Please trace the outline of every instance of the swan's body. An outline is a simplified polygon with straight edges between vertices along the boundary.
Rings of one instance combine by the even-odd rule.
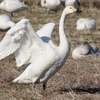
[[[11,17],[7,16],[9,15],[1,14],[0,17],[0,28],[1,30],[5,30],[10,28],[16,24],[12,21]]]
[[[23,11],[28,9],[28,6],[24,4],[25,3],[18,1],[20,0],[5,0],[1,2],[0,5],[0,9],[2,9],[4,11],[11,13],[13,17],[13,13],[15,12],[18,12]]]
[[[57,12],[57,11],[61,9],[62,5],[60,0],[43,0],[46,1],[46,5],[45,5],[49,14],[50,10],[53,11]]]
[[[80,4],[78,0],[65,0],[65,6],[73,6],[78,9],[77,10],[78,12],[80,8]]]
[[[89,42],[84,42],[84,43],[78,46],[73,50],[72,55],[73,59],[77,59],[75,60],[80,59],[86,57],[89,55],[99,55],[100,53],[99,52],[99,48],[97,46],[87,43]]]
[[[87,18],[81,18],[77,21],[76,25],[76,29],[79,30],[86,30],[90,29],[91,30],[95,30],[96,28],[96,24],[95,20]]]
[[[34,84],[39,83],[43,83],[43,86],[45,90],[45,86],[48,80],[62,67],[66,60],[70,51],[70,45],[66,37],[66,35],[64,29],[64,22],[66,15],[72,13],[76,11],[76,9],[71,6],[65,8],[62,14],[59,25],[59,32],[60,42],[59,46],[54,45],[51,39],[51,34],[52,30],[49,34],[44,32],[44,35],[42,32],[41,38],[35,32],[28,19],[23,19],[20,21],[6,33],[6,35],[3,39],[0,44],[0,59],[2,59],[11,54],[14,53],[16,61],[16,65],[19,67],[27,64],[28,67],[25,70],[21,75],[12,81],[14,83],[32,83]],[[50,30],[54,28],[52,26],[52,28]]]

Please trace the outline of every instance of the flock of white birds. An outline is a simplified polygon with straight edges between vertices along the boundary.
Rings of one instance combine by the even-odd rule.
[[[16,66],[18,67],[22,67],[20,66],[25,65],[26,67],[25,71],[22,74],[12,81],[14,83],[33,83],[34,85],[39,83],[43,83],[43,90],[47,89],[46,88],[46,84],[49,79],[63,66],[66,61],[70,51],[70,44],[66,36],[64,28],[64,22],[66,18],[67,15],[75,12],[80,10],[80,4],[78,0],[65,0],[65,7],[61,15],[61,17],[59,23],[59,33],[60,41],[59,46],[56,46],[53,42],[51,36],[53,30],[55,25],[56,24],[51,22],[46,24],[40,29],[36,33],[30,22],[28,19],[23,19],[19,21],[19,22],[15,24],[8,15],[2,14],[0,16],[0,29],[5,29],[10,28],[7,32],[5,36],[0,43],[0,59],[2,59],[10,55],[10,54],[14,54],[16,61]],[[79,59],[84,57],[89,54],[99,54],[99,48],[93,45],[88,43],[89,42],[84,42],[83,44],[75,48],[72,53],[72,57],[75,59]],[[5,0],[0,3],[0,9],[2,9],[4,11],[11,13],[12,17],[13,15],[13,13],[22,11],[28,9],[28,6],[18,0]],[[41,0],[41,6],[46,8],[48,12],[53,11],[57,12],[57,10],[61,9],[62,5],[61,1],[59,0]],[[87,18],[82,18],[77,21],[77,25],[76,29],[79,30],[91,29],[95,30],[96,28],[96,23],[94,20]]]

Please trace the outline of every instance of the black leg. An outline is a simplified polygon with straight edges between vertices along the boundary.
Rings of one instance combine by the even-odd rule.
[[[46,83],[43,83],[43,90],[41,94],[44,96],[47,96],[46,87]]]
[[[11,13],[11,17],[13,17],[13,13]]]
[[[43,83],[43,90],[46,90],[46,83]]]

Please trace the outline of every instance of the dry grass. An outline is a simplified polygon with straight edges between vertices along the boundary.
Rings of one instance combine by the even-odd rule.
[[[58,72],[48,81],[47,88],[47,96],[45,96],[41,95],[42,88],[42,84],[38,84],[35,90],[32,85],[33,84],[10,84],[9,80],[10,81],[12,80],[22,73],[24,69],[24,67],[20,68],[16,68],[15,60],[13,55],[10,56],[0,61],[0,100],[100,100],[100,57],[90,56],[84,59],[76,61],[72,59],[71,53],[74,48],[76,46],[84,41],[87,41],[96,45],[100,48],[100,17],[100,1],[98,0],[88,0],[84,2],[82,1],[84,0],[80,0],[81,4],[81,8],[83,12],[80,14],[73,14],[68,16],[67,19],[65,27],[66,31],[67,38],[68,38],[71,44],[71,51],[67,61],[66,61],[65,65],[61,68],[59,72]],[[20,13],[16,13],[13,18],[13,21],[16,22],[20,20],[20,19],[24,17],[30,19],[31,22],[33,26],[36,31],[42,27],[45,23],[51,22],[55,22],[56,26],[52,36],[53,37],[53,41],[57,44],[59,44],[58,29],[59,21],[62,10],[57,12],[57,13],[52,12],[52,13],[48,15],[45,8],[41,8],[41,7],[36,4],[38,4],[38,0],[25,0],[25,3],[30,6],[29,10]],[[97,23],[97,30],[93,31],[77,31],[75,28],[75,24],[77,20],[82,17],[87,17],[95,19]],[[2,39],[6,32],[0,32],[0,40]]]

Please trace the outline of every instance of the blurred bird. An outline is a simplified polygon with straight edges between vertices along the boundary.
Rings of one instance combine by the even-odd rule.
[[[46,0],[41,0],[41,5],[42,7],[46,7]]]
[[[80,2],[77,0],[65,0],[65,6],[74,6],[77,10],[77,12],[81,12],[80,9]]]
[[[76,23],[76,29],[79,30],[89,30],[87,29],[92,30],[96,30],[96,21],[92,19],[86,18],[80,18]]]
[[[55,11],[56,12],[61,9],[62,5],[60,0],[41,0],[41,4],[42,6],[47,8],[48,13],[50,13],[50,11]]]
[[[100,55],[100,52],[98,47],[92,44],[89,44],[86,40],[83,44],[79,45],[72,51],[72,55],[73,59],[77,59],[75,60],[80,59],[86,57],[89,55],[96,55],[96,56]]]
[[[13,16],[13,13],[23,11],[28,9],[28,6],[24,4],[25,3],[18,1],[20,0],[5,0],[1,2],[0,5],[0,9],[2,9],[4,11],[11,13],[11,16]]]
[[[10,28],[16,24],[12,21],[11,17],[9,17],[9,16],[4,14],[0,14],[0,30],[5,30]]]

